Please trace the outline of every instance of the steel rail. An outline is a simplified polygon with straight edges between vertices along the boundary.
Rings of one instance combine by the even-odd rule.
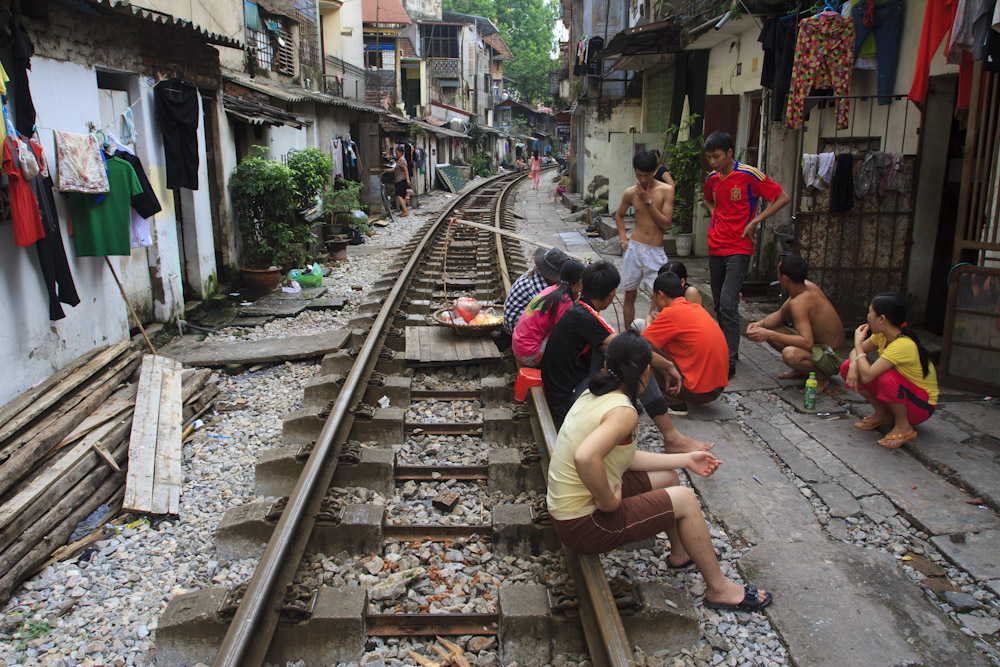
[[[580,554],[564,545],[563,549],[570,575],[576,583],[580,604],[580,618],[592,663],[596,667],[624,667],[634,664],[633,655],[605,573],[599,557],[591,554]],[[543,472],[547,478],[549,453],[555,445],[557,430],[546,402],[542,388],[535,386],[530,389],[531,403],[540,430],[539,437]],[[509,292],[511,285],[500,233],[494,234],[504,291]],[[501,193],[501,203],[495,211],[494,227],[501,228],[502,202],[510,186]]]
[[[392,321],[419,259],[446,219],[473,194],[473,190],[450,205],[427,230],[411,254],[386,298],[330,411],[329,415],[264,552],[213,662],[213,667],[250,667],[263,664],[278,621],[277,606],[284,594],[284,586],[275,586],[280,581],[291,582],[305,549],[323,496],[333,477],[342,445],[355,419],[349,409],[357,399],[356,394],[367,388],[367,379],[376,364],[387,323]],[[511,174],[503,174],[486,181],[481,187],[509,178]]]

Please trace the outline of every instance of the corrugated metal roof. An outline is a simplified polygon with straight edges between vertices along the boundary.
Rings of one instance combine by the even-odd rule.
[[[209,31],[188,20],[158,11],[136,6],[122,0],[86,0],[87,3],[111,12],[133,16],[139,19],[171,27],[195,34],[203,39],[206,43],[228,47],[242,49],[244,44],[238,39]]]
[[[412,23],[400,0],[362,0],[363,23],[367,24],[388,25],[406,25]]]
[[[492,47],[497,53],[494,59],[503,60],[512,60],[514,57],[511,51],[499,34],[497,34],[484,36],[484,41]]]
[[[272,106],[251,100],[230,95],[224,93],[223,98],[224,109],[229,114],[235,116],[255,125],[286,125],[300,129],[312,122],[307,119],[301,118],[293,114]]]
[[[384,109],[344,98],[308,90],[277,81],[251,78],[230,72],[224,72],[223,77],[227,80],[289,103],[309,101],[354,109],[355,110],[381,114],[385,113]]]

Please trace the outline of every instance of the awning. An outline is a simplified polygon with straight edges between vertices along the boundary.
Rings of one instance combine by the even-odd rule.
[[[409,126],[414,125],[441,136],[457,138],[468,138],[467,134],[460,132],[426,121],[413,118],[405,118],[392,114],[381,117],[380,122],[387,131],[400,131],[399,126]],[[436,122],[440,119],[434,119]]]
[[[633,56],[669,53],[677,53],[683,51],[682,31],[678,23],[674,18],[626,29],[616,34],[608,43],[605,49],[598,53],[597,57],[602,59],[620,55],[625,56]]]
[[[206,43],[227,47],[241,49],[245,46],[240,40],[224,35],[209,31],[186,19],[175,17],[169,14],[136,6],[119,0],[85,0],[88,4],[96,6],[105,14],[122,14],[135,17],[139,19],[183,30],[194,34],[203,39]]]
[[[230,95],[224,93],[223,98],[224,108],[227,114],[240,119],[252,125],[285,125],[299,129],[312,123],[311,122],[279,108],[258,102]]]
[[[251,78],[231,72],[225,72],[222,77],[226,80],[288,103],[305,102],[312,102],[344,107],[360,111],[381,114],[385,113],[384,109],[345,98],[309,90],[274,80],[259,78]]]

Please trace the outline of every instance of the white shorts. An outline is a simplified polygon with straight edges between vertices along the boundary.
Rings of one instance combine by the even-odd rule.
[[[641,283],[651,290],[653,282],[657,276],[660,267],[669,260],[662,247],[657,247],[630,240],[623,257],[620,287],[623,291],[635,291]]]

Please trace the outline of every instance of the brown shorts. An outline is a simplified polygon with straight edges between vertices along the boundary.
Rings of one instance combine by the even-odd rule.
[[[595,554],[606,552],[624,545],[650,537],[670,529],[675,525],[674,511],[670,497],[665,489],[653,489],[646,472],[625,471],[622,480],[622,502],[615,512],[607,513],[597,510],[586,516],[568,520],[552,520],[561,542],[578,552]]]

